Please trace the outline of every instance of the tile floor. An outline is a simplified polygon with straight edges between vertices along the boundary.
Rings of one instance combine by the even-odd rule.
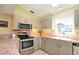
[[[40,49],[31,54],[32,55],[48,55],[48,54]]]

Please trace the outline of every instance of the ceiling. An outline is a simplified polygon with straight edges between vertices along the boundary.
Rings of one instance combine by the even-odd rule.
[[[0,14],[4,14],[13,15],[15,10],[16,5],[14,4],[0,4]]]
[[[19,4],[22,8],[26,9],[28,12],[33,11],[35,13],[31,13],[34,15],[38,17],[43,17],[43,16],[55,13],[68,8],[76,6],[77,5],[71,4],[64,4],[58,5],[55,7],[54,7],[50,4]],[[9,15],[14,14],[15,9],[16,5],[14,4],[0,4],[0,13],[5,14],[11,14]]]
[[[31,10],[35,12],[33,14],[38,17],[41,17],[47,14],[50,14],[51,13],[53,8],[52,5],[48,4],[29,4],[25,5],[19,5],[24,8],[28,11],[30,12]]]
[[[53,14],[60,11],[68,8],[76,6],[73,4],[66,4],[62,5],[64,4],[58,5],[54,7],[50,4],[28,4],[24,5],[19,5],[28,11],[30,12],[31,10],[35,12],[36,13],[32,13],[38,17],[42,17],[49,14]]]

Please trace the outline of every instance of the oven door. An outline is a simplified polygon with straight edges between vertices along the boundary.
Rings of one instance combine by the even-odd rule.
[[[21,39],[20,46],[20,52],[24,52],[25,51],[33,48],[33,39],[23,39],[22,41]]]

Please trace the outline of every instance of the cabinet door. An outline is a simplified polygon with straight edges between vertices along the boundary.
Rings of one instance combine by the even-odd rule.
[[[41,50],[42,48],[45,52],[46,50],[46,43],[47,39],[44,37],[42,37],[41,40]]]
[[[44,29],[48,27],[47,26],[46,24],[47,24],[45,20],[42,20],[41,24],[42,23],[41,25],[43,29],[44,27]]]
[[[20,20],[20,16],[15,15],[13,21],[13,29],[18,29],[18,25]]]
[[[59,54],[62,55],[72,55],[72,43],[71,42],[63,41],[59,41]]]
[[[53,28],[52,27],[52,19],[48,19],[46,20],[47,19],[41,21],[42,25],[42,28],[47,29]]]
[[[34,40],[34,49],[37,50],[40,48],[40,43],[41,45],[40,38],[41,37],[35,37]]]
[[[74,11],[74,15],[75,21],[74,20],[75,24],[75,28],[78,29],[79,29],[79,9],[78,9]]]
[[[38,43],[38,38],[34,38],[34,50],[38,50],[39,48],[39,44],[38,46],[39,41]]]
[[[48,39],[46,43],[46,49],[48,50],[46,50],[49,54],[58,55],[58,49],[57,40],[49,38]]]

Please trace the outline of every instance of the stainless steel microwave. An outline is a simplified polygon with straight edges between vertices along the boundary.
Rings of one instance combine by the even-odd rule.
[[[19,29],[32,29],[32,24],[31,24],[19,23]]]

